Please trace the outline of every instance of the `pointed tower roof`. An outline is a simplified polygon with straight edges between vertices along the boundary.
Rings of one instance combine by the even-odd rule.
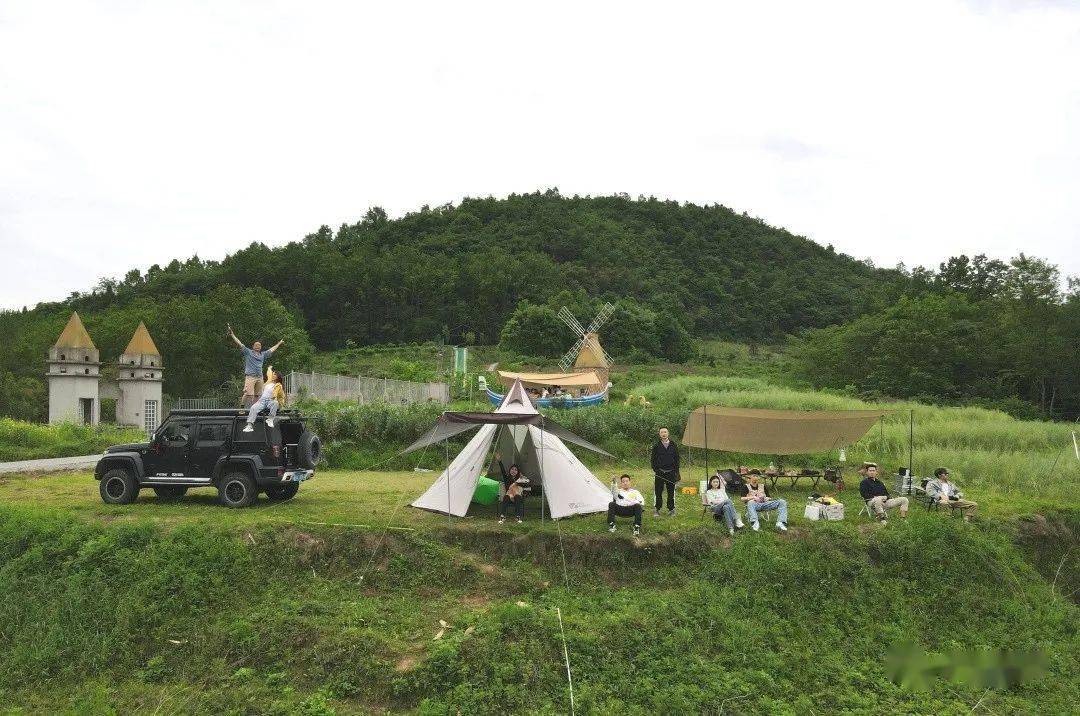
[[[97,349],[86,330],[77,312],[73,312],[63,331],[54,345],[55,348],[79,348],[97,350]]]
[[[147,329],[144,322],[140,322],[124,352],[125,355],[130,355],[139,354],[160,356],[160,352],[156,346]]]

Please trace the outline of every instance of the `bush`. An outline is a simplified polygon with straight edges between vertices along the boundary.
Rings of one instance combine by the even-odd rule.
[[[138,429],[105,424],[91,427],[69,423],[45,425],[4,418],[0,418],[0,461],[13,461],[87,455],[100,453],[107,447],[118,444],[146,441],[146,433]]]

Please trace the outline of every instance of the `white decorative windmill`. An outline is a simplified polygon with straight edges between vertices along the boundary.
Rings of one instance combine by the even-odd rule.
[[[568,371],[572,367],[582,369],[594,369],[603,382],[607,381],[608,371],[614,362],[600,344],[598,337],[599,330],[611,317],[616,307],[608,301],[585,329],[568,308],[562,307],[558,313],[559,317],[578,335],[578,339],[562,359],[559,364],[563,371]]]

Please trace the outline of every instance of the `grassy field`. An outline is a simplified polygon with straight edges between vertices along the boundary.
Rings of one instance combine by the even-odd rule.
[[[84,713],[568,713],[562,634],[572,663],[577,713],[1065,713],[1080,695],[1076,595],[1076,510],[964,522],[919,510],[884,527],[852,514],[844,523],[805,523],[797,505],[790,532],[738,533],[733,540],[701,515],[694,496],[681,496],[676,518],[646,519],[643,538],[606,534],[600,516],[541,523],[534,503],[524,525],[497,525],[488,507],[454,521],[406,506],[434,478],[429,472],[322,472],[292,500],[232,512],[216,505],[208,489],[173,502],[146,495],[130,506],[101,504],[91,475],[13,476],[0,479],[0,642],[0,700],[13,713],[48,713],[66,709]],[[939,680],[920,692],[892,684],[884,669],[890,647],[909,643],[929,652],[1035,649],[1046,655],[1047,676],[1011,688],[989,689]],[[805,489],[780,490],[796,506]]]

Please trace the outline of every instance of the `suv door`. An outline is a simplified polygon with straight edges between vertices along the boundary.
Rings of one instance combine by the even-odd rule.
[[[210,421],[203,419],[198,422],[195,442],[189,458],[191,477],[212,478],[214,468],[219,458],[228,451],[227,445],[231,424],[229,420],[220,420]]]
[[[147,477],[186,477],[190,471],[188,465],[189,452],[193,441],[195,426],[195,421],[191,419],[180,418],[167,423],[155,444],[156,459],[154,461],[156,470],[147,470]]]

